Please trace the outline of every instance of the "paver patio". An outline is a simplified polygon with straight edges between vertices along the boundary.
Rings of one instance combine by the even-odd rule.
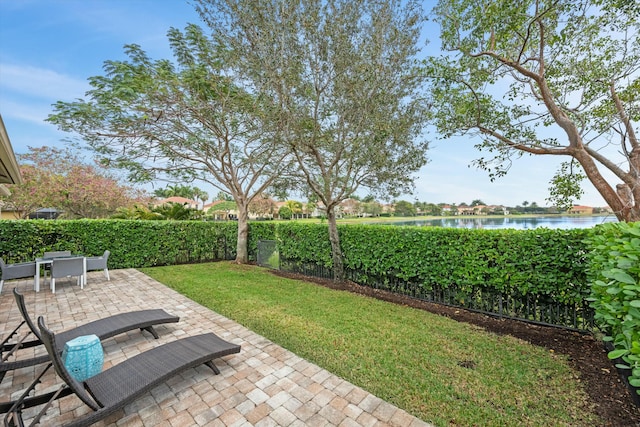
[[[96,426],[161,426],[165,427],[204,426],[426,426],[430,425],[358,387],[305,360],[242,326],[192,301],[134,269],[111,270],[111,281],[107,281],[101,272],[90,272],[84,291],[75,285],[75,279],[58,281],[55,295],[44,285],[39,293],[33,292],[33,280],[7,281],[0,297],[0,335],[3,339],[22,319],[10,290],[17,286],[25,295],[28,310],[34,317],[42,315],[52,330],[63,330],[116,313],[149,308],[161,308],[180,317],[180,322],[155,327],[161,338],[157,341],[148,334],[135,331],[104,341],[105,368],[152,347],[189,335],[212,332],[225,339],[242,346],[241,352],[215,361],[222,374],[216,375],[206,366],[190,369],[157,387]],[[41,421],[40,426],[58,426],[90,411],[76,396],[69,396],[55,402]],[[16,399],[44,365],[8,372],[0,387],[0,401]],[[62,382],[50,371],[44,377],[37,390],[41,393],[56,390]],[[40,348],[21,350],[21,357],[32,357],[45,351]],[[36,413],[31,408],[23,414],[26,421]]]

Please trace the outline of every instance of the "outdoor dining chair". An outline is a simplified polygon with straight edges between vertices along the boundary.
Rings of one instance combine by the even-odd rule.
[[[9,264],[5,264],[4,260],[0,258],[0,269],[1,273],[0,286],[0,294],[5,280],[33,277],[35,278],[36,269],[35,262],[30,262]]]
[[[47,251],[49,252],[44,252],[43,257],[45,259],[51,259],[59,257],[70,257],[71,255],[71,251]],[[46,281],[47,272],[50,271],[50,264],[43,264],[41,268],[43,269],[44,274],[44,278]]]
[[[58,278],[77,276],[77,283],[83,290],[86,272],[85,257],[70,257],[68,258],[53,258],[51,265],[51,277],[50,284],[52,293],[55,293],[55,280]]]
[[[107,264],[110,253],[110,250],[105,250],[104,254],[101,256],[86,257],[86,271],[103,270],[105,276],[108,281],[110,280]]]

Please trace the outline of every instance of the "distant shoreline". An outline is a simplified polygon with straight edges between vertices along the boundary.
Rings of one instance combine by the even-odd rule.
[[[425,221],[441,219],[478,218],[533,218],[556,217],[616,217],[612,214],[574,214],[561,213],[557,214],[527,214],[493,215],[458,215],[436,216],[429,216],[425,215],[419,216],[409,216],[399,217],[395,216],[389,217],[353,217],[338,219],[336,223],[341,224],[357,223],[362,224],[399,222],[414,221]],[[296,221],[318,221],[317,217],[312,219],[302,219]],[[320,221],[326,221],[326,219]]]

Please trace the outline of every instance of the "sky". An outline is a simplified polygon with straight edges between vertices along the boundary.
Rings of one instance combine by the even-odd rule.
[[[69,136],[44,120],[53,112],[52,105],[59,101],[67,102],[82,98],[90,87],[87,78],[102,75],[104,61],[126,59],[123,48],[127,44],[138,44],[153,59],[172,58],[166,34],[171,26],[183,30],[188,23],[195,23],[205,27],[192,5],[184,0],[0,0],[0,112],[15,153],[26,153],[29,147],[53,146],[64,147]],[[562,159],[546,156],[527,156],[515,161],[508,175],[491,182],[487,172],[472,167],[471,162],[482,155],[474,146],[476,141],[463,138],[440,139],[437,134],[429,133],[425,136],[432,142],[428,154],[429,162],[416,174],[414,194],[400,196],[398,200],[438,203],[470,203],[477,198],[490,205],[518,206],[525,202],[547,206],[549,183]],[[585,181],[582,186],[586,194],[576,203],[598,207],[607,205],[589,182]],[[424,52],[437,52],[439,44],[437,27],[427,29],[430,43]],[[203,185],[194,184],[209,193],[211,199],[219,190]],[[426,0],[425,9],[431,3]]]

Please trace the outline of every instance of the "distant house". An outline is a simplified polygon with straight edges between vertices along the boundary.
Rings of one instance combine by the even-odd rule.
[[[487,206],[483,205],[477,205],[473,206],[462,206],[458,207],[458,215],[486,215],[488,211]]]
[[[5,220],[14,220],[21,219],[23,215],[23,211],[20,210],[16,210],[12,207],[7,206],[4,202],[0,201],[0,219]]]
[[[395,206],[392,204],[383,204],[382,207],[382,213],[385,214],[393,214],[395,211]]]
[[[486,209],[489,214],[498,215],[509,215],[509,211],[505,206],[499,205],[488,205],[490,206],[486,206]]]
[[[457,213],[456,209],[450,205],[449,204],[445,204],[441,206],[441,209],[442,215],[453,215]]]
[[[613,209],[609,206],[606,206],[598,208],[599,213],[601,213],[614,214],[614,213]],[[594,214],[595,212],[595,207],[594,209]]]
[[[360,202],[354,199],[348,198],[350,199],[343,200],[340,204],[341,213],[347,216],[351,216],[356,215],[360,213]]]
[[[571,214],[582,215],[586,215],[593,214],[593,207],[576,205],[569,209],[568,213]]]
[[[193,209],[199,209],[199,203],[193,200],[182,197],[173,196],[175,197],[171,197],[164,199],[155,201],[152,203],[154,207],[161,206],[165,204],[174,203],[180,204]]]

